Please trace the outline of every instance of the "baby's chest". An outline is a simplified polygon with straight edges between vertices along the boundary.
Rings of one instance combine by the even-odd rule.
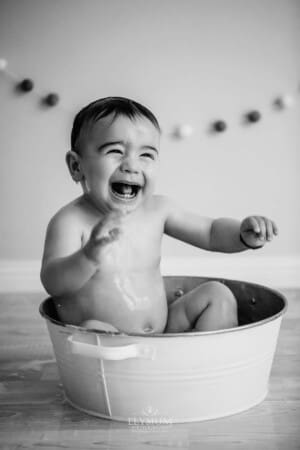
[[[128,229],[130,230],[124,230],[117,241],[113,244],[111,256],[116,258],[116,262],[119,262],[123,269],[125,268],[139,271],[158,264],[160,259],[161,249],[161,241],[162,235],[158,229],[145,227],[144,229],[136,230]]]
[[[110,272],[121,269],[128,271],[141,271],[158,265],[160,260],[161,250],[161,244],[163,232],[163,227],[159,221],[152,221],[148,221],[125,224],[120,228],[120,234],[116,240],[106,245],[102,253],[102,262],[101,266],[102,270]],[[94,224],[85,228],[82,234],[82,247],[88,242]]]

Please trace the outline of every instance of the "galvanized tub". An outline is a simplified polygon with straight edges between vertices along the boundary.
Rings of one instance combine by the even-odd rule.
[[[234,414],[248,409],[261,402],[267,395],[269,378],[283,314],[287,307],[287,302],[282,294],[266,287],[246,282],[215,278],[164,276],[168,302],[174,300],[174,293],[180,289],[185,293],[203,282],[215,280],[222,282],[232,290],[238,300],[239,327],[209,332],[192,332],[173,334],[130,334],[98,332],[62,323],[58,319],[52,298],[48,298],[40,306],[40,313],[46,319],[67,401],[76,408],[89,414],[109,419],[125,421],[131,424],[164,424],[206,420]]]

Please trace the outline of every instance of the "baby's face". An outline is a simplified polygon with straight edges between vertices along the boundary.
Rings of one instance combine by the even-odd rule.
[[[120,115],[115,119],[110,115],[88,126],[80,139],[80,165],[84,176],[85,190],[96,207],[103,212],[114,210],[121,210],[129,212],[135,209],[153,194],[156,178],[160,137],[159,131],[155,127],[147,118],[137,117],[131,120],[125,116]]]

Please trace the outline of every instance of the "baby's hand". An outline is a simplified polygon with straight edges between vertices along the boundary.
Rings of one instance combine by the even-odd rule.
[[[241,239],[244,244],[250,248],[256,248],[263,247],[267,241],[272,241],[273,237],[278,234],[278,230],[277,226],[274,221],[262,216],[249,216],[243,220],[241,224],[240,231]]]
[[[87,258],[91,260],[97,264],[100,263],[101,257],[105,249],[111,244],[117,240],[120,235],[121,231],[120,226],[121,222],[121,218],[124,214],[118,211],[115,211],[108,214],[97,223],[92,230],[90,237],[83,249],[83,251]]]

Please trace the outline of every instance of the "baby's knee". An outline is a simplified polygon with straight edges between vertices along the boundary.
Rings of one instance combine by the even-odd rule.
[[[191,324],[185,310],[184,297],[181,297],[176,300],[169,306],[168,311],[168,316],[167,323],[165,329],[165,333],[177,333],[186,331],[190,328]]]
[[[206,294],[207,294],[209,301],[218,303],[219,304],[225,307],[227,307],[237,309],[237,302],[235,297],[233,293],[227,286],[220,282],[216,281],[210,281],[212,282],[208,282],[206,286],[207,290]]]
[[[208,287],[208,300],[212,308],[218,311],[218,313],[223,320],[228,321],[233,325],[238,325],[238,308],[237,301],[232,291],[228,287],[221,283],[216,281],[212,281]]]

